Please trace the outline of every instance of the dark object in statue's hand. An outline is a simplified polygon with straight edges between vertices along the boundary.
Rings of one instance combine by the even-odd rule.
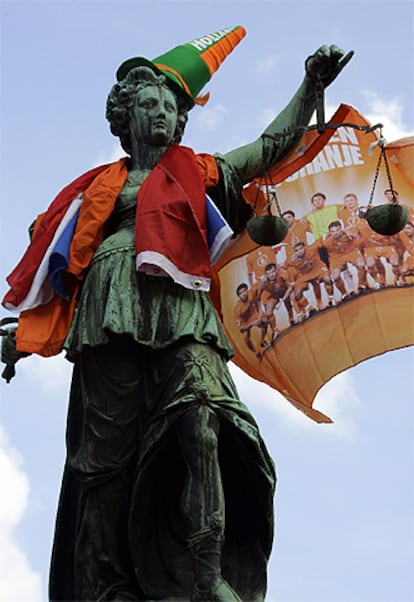
[[[19,359],[29,356],[30,353],[23,352],[16,350],[16,327],[10,328],[0,328],[0,336],[3,337],[1,345],[1,361],[6,364],[1,376],[8,384],[16,374],[15,365]],[[17,318],[6,318],[0,321],[0,326],[17,322]]]
[[[16,373],[14,364],[7,364],[2,372],[1,377],[6,380],[7,384],[10,383],[11,379],[15,376]]]

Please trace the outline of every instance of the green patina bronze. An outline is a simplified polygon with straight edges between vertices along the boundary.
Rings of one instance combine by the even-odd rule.
[[[67,429],[67,456],[57,518],[50,579],[50,599],[54,601],[73,600],[190,600],[262,602],[265,598],[267,562],[271,551],[273,535],[274,466],[251,414],[240,400],[226,364],[233,354],[207,293],[183,288],[169,279],[135,271],[134,225],[137,191],[171,144],[181,139],[187,120],[187,105],[166,82],[140,66],[115,85],[108,98],[107,118],[129,156],[129,175],[107,225],[106,235],[89,266],[65,348],[74,365]],[[220,184],[208,192],[236,233],[242,231],[251,215],[240,195],[243,185],[264,173],[293,149],[301,134],[292,135],[277,141],[261,136],[249,144],[216,158]],[[307,60],[304,80],[288,105],[263,132],[271,135],[308,124],[315,108],[315,82],[331,83],[349,59],[338,48],[323,46]]]
[[[407,208],[397,204],[380,205],[369,209],[366,215],[367,222],[372,229],[382,235],[393,235],[401,231],[407,223],[409,215]]]

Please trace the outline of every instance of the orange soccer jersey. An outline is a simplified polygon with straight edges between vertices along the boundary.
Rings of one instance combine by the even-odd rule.
[[[292,259],[294,252],[294,247],[298,242],[302,242],[306,245],[308,244],[307,237],[307,233],[311,234],[311,230],[310,225],[308,221],[303,219],[296,219],[289,228],[288,232],[286,236],[283,241],[285,246],[286,258],[287,263]]]
[[[360,239],[355,235],[349,234],[343,231],[339,238],[334,238],[330,233],[325,240],[324,245],[328,252],[330,270],[333,270],[339,268],[343,268],[348,263],[355,264],[358,258],[363,258],[359,248]]]
[[[410,269],[414,269],[414,236],[408,236],[406,232],[402,231],[398,234],[402,246],[404,250],[403,261],[405,269],[409,268]]]
[[[274,300],[279,300],[286,292],[289,287],[289,277],[287,271],[279,268],[277,272],[275,280],[266,280],[263,282],[260,294],[260,300],[266,305],[269,301]]]
[[[367,222],[361,230],[362,242],[364,255],[377,259],[381,257],[389,258],[392,255],[396,255],[396,251],[397,239],[393,236],[385,236],[377,233],[369,227]]]
[[[306,284],[313,280],[322,278],[329,273],[329,271],[326,265],[320,258],[318,247],[315,245],[305,247],[305,256],[301,258],[295,254],[289,263],[288,268],[289,277],[295,281],[296,286]]]
[[[359,217],[359,208],[351,210],[344,206],[338,212],[338,216],[341,221],[343,225],[348,231],[355,232],[359,232],[363,227],[365,222],[363,218]]]
[[[258,311],[257,298],[257,293],[254,289],[250,289],[247,294],[247,300],[245,301],[239,298],[237,300],[234,309],[234,315],[236,323],[239,328],[247,325],[259,317]]]
[[[249,253],[247,260],[247,265],[249,276],[251,283],[259,283],[263,277],[265,273],[265,269],[268,264],[275,263],[275,255],[271,248],[267,247],[259,247],[259,248]]]

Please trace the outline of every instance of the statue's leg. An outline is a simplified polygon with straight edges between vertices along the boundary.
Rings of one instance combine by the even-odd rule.
[[[135,577],[129,554],[128,517],[130,498],[136,463],[137,447],[139,440],[140,408],[139,404],[141,381],[138,368],[141,364],[133,346],[109,345],[104,348],[85,350],[77,361],[72,388],[68,422],[67,442],[68,446],[67,465],[68,483],[66,500],[62,508],[57,526],[58,536],[54,554],[55,558],[56,581],[62,572],[73,571],[70,598],[65,590],[57,599],[94,600],[143,599]],[[58,584],[53,588],[58,590],[62,587]],[[66,549],[73,550],[70,556]]]
[[[213,411],[203,402],[198,405],[193,405],[180,421],[179,430],[179,441],[188,472],[182,498],[183,513],[187,521],[189,535],[188,540],[189,549],[194,559],[195,582],[192,600],[201,600],[235,602],[240,601],[239,597],[223,579],[221,575],[221,553],[224,536],[225,514],[225,504],[218,455],[219,420]]]

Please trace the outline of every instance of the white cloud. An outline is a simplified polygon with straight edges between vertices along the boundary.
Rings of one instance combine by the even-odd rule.
[[[229,365],[230,371],[235,382],[241,398],[246,404],[254,410],[255,407],[264,411],[276,413],[280,418],[293,422],[298,422],[298,424],[306,424],[311,421],[299,411],[278,392],[266,384],[257,380],[252,378],[231,362]]]
[[[122,148],[119,142],[113,144],[111,151],[106,150],[98,155],[95,160],[92,161],[92,164],[97,166],[100,165],[114,162],[122,157],[127,156],[125,152]]]
[[[364,90],[363,93],[369,108],[362,114],[371,125],[383,124],[383,135],[387,142],[392,142],[402,138],[414,135],[414,130],[410,130],[403,122],[403,117],[404,107],[402,99],[398,97],[386,100],[379,97],[375,92],[368,90]],[[268,107],[263,109],[257,116],[256,121],[258,128],[262,130],[268,126],[275,117],[277,112],[274,108]],[[325,120],[329,121],[339,106],[325,102]],[[312,124],[316,124],[316,113],[314,113],[310,122]],[[360,108],[354,107],[358,110]]]
[[[257,116],[256,121],[257,125],[260,130],[264,130],[275,118],[277,114],[276,108],[268,107],[263,109]],[[339,105],[335,105],[325,102],[325,121],[327,122],[333,115],[338,109]],[[312,116],[309,123],[311,125],[316,124],[316,110]]]
[[[334,436],[346,439],[353,439],[357,434],[356,411],[360,403],[360,399],[355,388],[353,377],[349,371],[344,371],[333,378],[320,390],[316,397],[313,407],[330,416],[335,423],[326,431]]]
[[[391,98],[386,100],[379,97],[376,93],[369,90],[364,90],[363,93],[368,103],[368,112],[364,115],[373,125],[377,123],[383,123],[383,134],[388,143],[405,137],[414,135],[414,130],[409,130],[403,122],[403,112],[404,108],[403,101],[400,97]]]
[[[355,411],[359,404],[359,399],[354,387],[353,379],[348,370],[335,377],[325,385],[317,395],[313,407],[327,415],[334,421],[325,430],[334,437],[352,440],[356,434]],[[230,370],[235,382],[242,400],[255,412],[255,408],[268,412],[275,413],[279,419],[284,421],[291,426],[309,429],[321,427],[295,407],[281,394],[267,385],[250,377],[234,364],[230,362]]]
[[[16,369],[21,371],[21,373],[36,389],[48,394],[53,394],[62,393],[65,397],[69,388],[72,368],[72,364],[65,359],[63,352],[61,355],[45,358],[37,355],[33,355],[20,361]]]
[[[279,56],[273,55],[268,55],[264,57],[257,61],[256,65],[256,69],[258,73],[261,77],[271,75],[279,64],[280,60]]]
[[[192,127],[196,126],[199,131],[208,130],[217,130],[222,123],[224,119],[226,112],[226,108],[222,105],[215,105],[211,107],[206,106],[201,110],[196,113],[192,118]]]
[[[257,126],[259,131],[263,131],[275,118],[277,114],[276,109],[269,107],[263,109],[257,114],[256,121]]]
[[[9,447],[7,437],[3,429],[0,424],[0,472],[2,482],[7,484],[0,497],[0,525],[14,525],[18,523],[25,509],[29,490],[28,482],[24,473],[20,471],[21,458],[15,450]]]
[[[325,108],[325,121],[329,121],[339,107],[339,105],[334,105],[327,102],[326,101]],[[316,124],[316,111],[313,115],[311,122]]]
[[[25,554],[17,543],[16,532],[16,527],[21,520],[27,507],[29,492],[29,485],[27,477],[21,466],[21,460],[18,454],[9,444],[5,433],[0,424],[0,481],[3,485],[0,500],[0,599],[9,602],[39,602],[43,599],[41,577],[29,565]]]

